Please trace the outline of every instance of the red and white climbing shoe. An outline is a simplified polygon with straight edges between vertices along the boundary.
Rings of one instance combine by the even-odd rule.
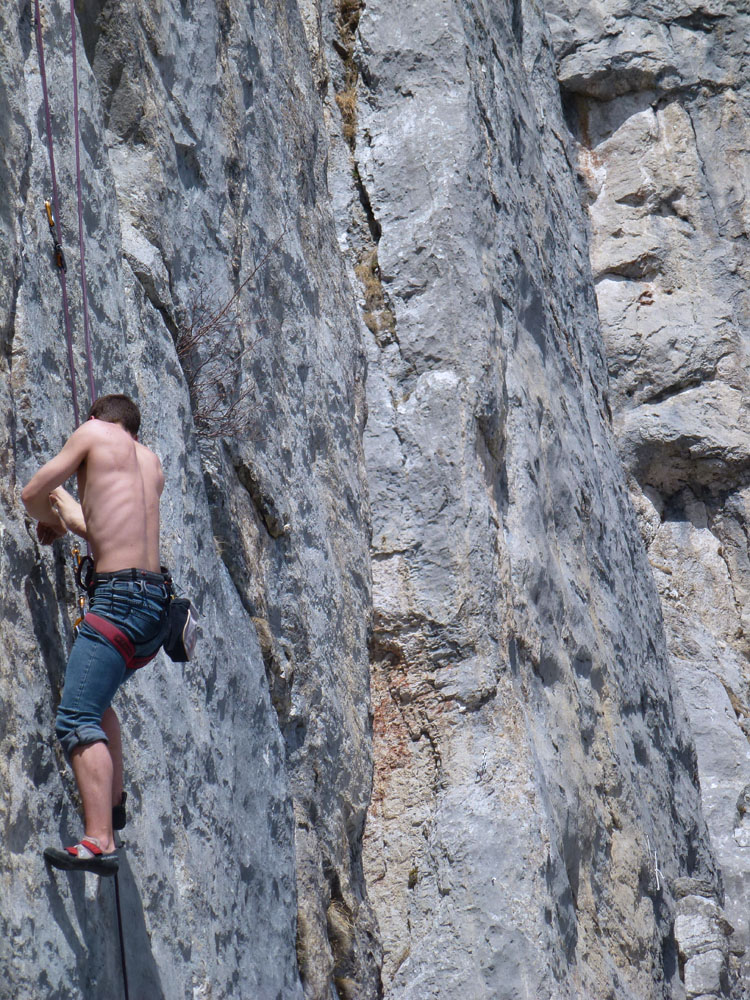
[[[77,844],[62,850],[52,847],[46,848],[43,853],[46,861],[53,867],[64,870],[77,870],[88,871],[101,876],[112,876],[117,873],[119,866],[119,857],[117,851],[105,854],[93,840],[84,838]]]

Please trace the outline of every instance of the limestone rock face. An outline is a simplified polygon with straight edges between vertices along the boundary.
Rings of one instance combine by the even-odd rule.
[[[374,710],[375,784],[365,837],[365,869],[382,936],[384,994],[388,998],[682,996],[678,949],[673,933],[678,877],[696,878],[718,900],[721,891],[701,813],[692,741],[667,661],[658,598],[638,533],[613,439],[584,213],[578,211],[570,163],[575,154],[559,104],[550,40],[535,4],[409,3],[400,7],[370,0],[351,22],[332,12],[311,49],[324,52],[326,34],[340,127],[331,101],[332,185],[341,243],[354,261],[368,337],[368,419],[365,435],[372,515],[374,632],[371,645]]]
[[[367,631],[370,602],[369,534],[362,454],[364,360],[358,319],[327,203],[321,109],[310,73],[303,26],[294,8],[243,4],[125,3],[111,1],[78,5],[83,188],[94,364],[99,390],[133,392],[145,413],[142,439],[161,455],[168,481],[163,502],[163,558],[199,609],[203,634],[196,661],[183,669],[160,657],[117,696],[125,731],[130,812],[122,885],[130,996],[301,998],[300,968],[310,995],[329,997],[333,976],[354,975],[371,993],[377,962],[358,854],[370,786]],[[2,828],[0,968],[13,996],[114,998],[122,991],[112,883],[46,872],[40,854],[45,842],[72,842],[80,832],[70,774],[55,744],[52,723],[70,641],[75,594],[63,544],[42,552],[20,510],[20,488],[39,463],[51,457],[73,428],[58,284],[42,205],[50,193],[40,81],[27,4],[13,3],[0,12],[2,171],[2,514]],[[81,397],[85,398],[75,230],[70,39],[66,3],[44,5],[43,23]],[[192,400],[174,348],[195,337],[183,363],[192,374]],[[232,304],[231,294],[255,271],[253,280]]]
[[[184,669],[161,657],[117,695],[124,726],[130,813],[120,879],[130,995],[145,1000],[222,997],[240,1000],[669,999],[737,991],[749,806],[743,601],[746,558],[743,326],[744,11],[705,7],[552,7],[545,13],[533,0],[404,1],[78,0],[76,10],[89,303],[97,389],[135,394],[144,412],[143,438],[164,461],[163,556],[201,613],[201,651]],[[76,603],[66,543],[42,550],[20,506],[20,487],[74,427],[58,284],[42,203],[51,194],[41,87],[28,4],[15,0],[0,10],[0,362],[1,771],[0,968],[9,996],[111,1000],[123,992],[112,883],[46,871],[40,848],[80,834],[75,788],[52,734]],[[86,400],[75,229],[70,38],[66,4],[48,0],[42,9],[80,398]],[[628,154],[610,168],[593,151],[628,122]],[[597,230],[596,203],[614,204],[634,221]],[[655,178],[667,161],[680,170],[672,186]],[[660,95],[655,109],[640,103],[646,85]],[[706,318],[686,342],[676,333]],[[605,354],[596,300],[611,344]]]
[[[748,430],[747,334],[750,324],[748,289],[748,169],[750,90],[747,77],[750,17],[745,4],[664,3],[575,5],[554,1],[548,5],[569,124],[578,140],[578,175],[591,223],[591,253],[608,362],[617,436],[662,601],[672,660],[695,733],[704,807],[726,889],[726,917],[734,928],[734,951],[747,951],[750,855],[744,815],[750,768],[747,725],[748,687]],[[740,961],[747,979],[747,958]]]

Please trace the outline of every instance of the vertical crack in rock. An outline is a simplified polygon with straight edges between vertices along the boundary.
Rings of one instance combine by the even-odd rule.
[[[356,144],[357,122],[357,82],[360,75],[354,57],[354,50],[358,25],[364,5],[363,0],[336,0],[336,26],[338,30],[339,38],[333,41],[334,48],[342,59],[344,70],[342,84],[335,94],[335,100],[341,114],[343,125],[343,135],[353,152]]]
[[[377,223],[378,262],[398,319],[398,341],[391,343],[370,326],[366,443],[373,519],[372,557],[375,616],[371,645],[375,750],[375,790],[365,838],[365,866],[384,945],[385,996],[516,996],[527,990],[575,995],[569,976],[573,960],[591,995],[639,995],[655,986],[666,998],[679,976],[672,927],[674,905],[631,858],[647,858],[647,839],[665,842],[671,876],[697,869],[715,877],[701,822],[681,821],[676,801],[697,799],[689,738],[670,691],[658,610],[609,435],[612,419],[582,218],[575,215],[561,117],[553,110],[550,47],[542,25],[527,5],[491,14],[473,4],[444,4],[429,16],[410,7],[396,20],[375,0],[360,15],[355,52],[358,72],[355,147],[358,171],[345,198],[343,162],[332,173],[341,241],[359,264],[360,236],[351,220],[360,209],[360,182]],[[519,862],[520,828],[534,830],[538,851]],[[515,878],[523,863],[546,875],[537,883],[525,880],[520,903]],[[629,745],[629,778],[623,778],[619,746]],[[618,582],[623,567],[636,589],[624,595]],[[665,723],[674,731],[675,747],[667,748],[660,734]],[[607,528],[615,522],[627,526],[617,541]],[[499,912],[513,944],[491,920]],[[484,845],[503,842],[502,859]]]
[[[361,0],[336,0],[336,26],[339,37],[332,40],[333,49],[342,61],[343,73],[339,88],[335,92],[335,101],[341,116],[344,138],[350,148],[352,161],[352,173],[365,227],[359,222],[357,236],[358,248],[354,271],[363,293],[363,320],[379,344],[383,345],[396,338],[396,325],[394,313],[383,285],[383,279],[378,258],[378,244],[383,233],[373,210],[357,161],[357,122],[359,70],[355,54],[357,31],[364,4]],[[351,222],[357,224],[356,216]]]

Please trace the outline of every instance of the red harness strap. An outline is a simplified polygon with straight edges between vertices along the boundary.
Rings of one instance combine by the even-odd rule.
[[[156,652],[146,657],[135,657],[135,648],[131,639],[120,629],[110,621],[92,612],[88,612],[83,621],[109,641],[122,656],[128,669],[137,669],[146,665],[156,656]]]

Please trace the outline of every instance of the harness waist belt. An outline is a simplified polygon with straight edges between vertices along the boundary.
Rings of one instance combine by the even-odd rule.
[[[114,580],[121,580],[128,581],[143,580],[158,584],[166,584],[170,579],[168,571],[165,571],[157,573],[136,568],[129,568],[116,571],[108,572],[95,572],[92,577],[92,581],[93,585],[103,582]]]
[[[135,647],[131,639],[119,628],[108,620],[92,612],[88,612],[83,621],[109,641],[122,656],[128,669],[137,669],[144,666],[154,659],[157,654],[158,650],[148,656],[142,657],[135,656]]]

